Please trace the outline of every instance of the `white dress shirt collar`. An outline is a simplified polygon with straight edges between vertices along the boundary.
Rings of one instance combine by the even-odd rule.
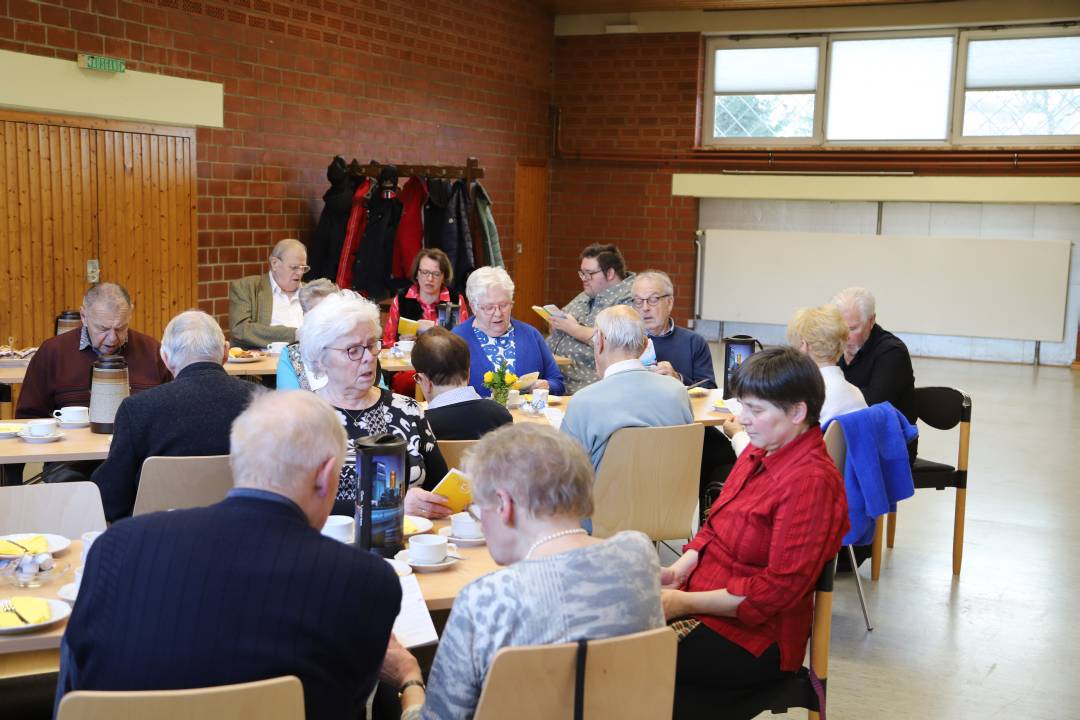
[[[481,399],[475,389],[470,384],[441,393],[428,402],[427,408],[428,410],[469,401]]]
[[[606,378],[619,373],[637,370],[643,370],[646,368],[638,357],[616,362],[607,367],[604,374],[604,378]]]

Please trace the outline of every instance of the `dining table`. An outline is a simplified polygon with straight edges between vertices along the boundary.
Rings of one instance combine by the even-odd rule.
[[[707,390],[703,393],[691,392],[689,400],[695,423],[707,426],[717,426],[732,417],[732,411],[723,404],[723,394],[721,389]],[[509,409],[515,422],[551,423],[551,418],[548,414],[528,412],[521,406]],[[549,396],[549,407],[564,413],[569,405],[570,397]]]

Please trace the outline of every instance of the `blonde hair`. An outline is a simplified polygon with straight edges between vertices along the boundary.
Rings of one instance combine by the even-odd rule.
[[[849,331],[839,310],[835,305],[824,305],[816,308],[802,308],[796,311],[788,325],[786,333],[788,344],[796,348],[803,342],[807,342],[810,357],[819,364],[835,364],[842,354],[849,335]]]
[[[507,491],[519,506],[535,518],[558,516],[589,517],[593,514],[592,488],[593,476],[591,464],[580,445],[568,436],[545,425],[530,423],[508,424],[483,436],[465,455],[463,469],[470,479],[473,497],[482,505],[494,504],[498,488]]]

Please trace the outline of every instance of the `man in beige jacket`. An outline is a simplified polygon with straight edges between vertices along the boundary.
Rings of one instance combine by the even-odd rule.
[[[306,247],[296,239],[283,239],[276,244],[269,257],[269,273],[241,278],[230,283],[229,292],[230,301],[229,312],[232,345],[247,348],[263,348],[272,342],[296,342],[296,331],[304,321],[298,295],[302,276],[309,270]]]

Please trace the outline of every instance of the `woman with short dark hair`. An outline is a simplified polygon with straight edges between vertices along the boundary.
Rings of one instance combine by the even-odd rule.
[[[818,423],[825,392],[821,374],[810,357],[786,346],[757,352],[739,367],[733,379],[734,395],[741,402],[740,420],[752,443],[740,456],[705,522],[680,559],[661,572],[665,616],[679,636],[674,717],[738,717],[721,710],[742,695],[800,669],[813,614],[812,599],[815,584],[826,562],[836,554],[849,525],[843,480],[827,453]]]
[[[410,272],[412,283],[409,287],[398,292],[391,303],[383,330],[383,346],[391,346],[398,340],[398,323],[401,318],[420,321],[422,330],[432,326],[440,321],[439,306],[452,303],[452,295],[449,289],[453,282],[453,269],[445,252],[437,248],[426,248],[419,251],[413,261]],[[450,328],[469,319],[468,307],[460,293],[456,297],[457,311],[456,317],[447,322],[447,318],[440,319]]]

